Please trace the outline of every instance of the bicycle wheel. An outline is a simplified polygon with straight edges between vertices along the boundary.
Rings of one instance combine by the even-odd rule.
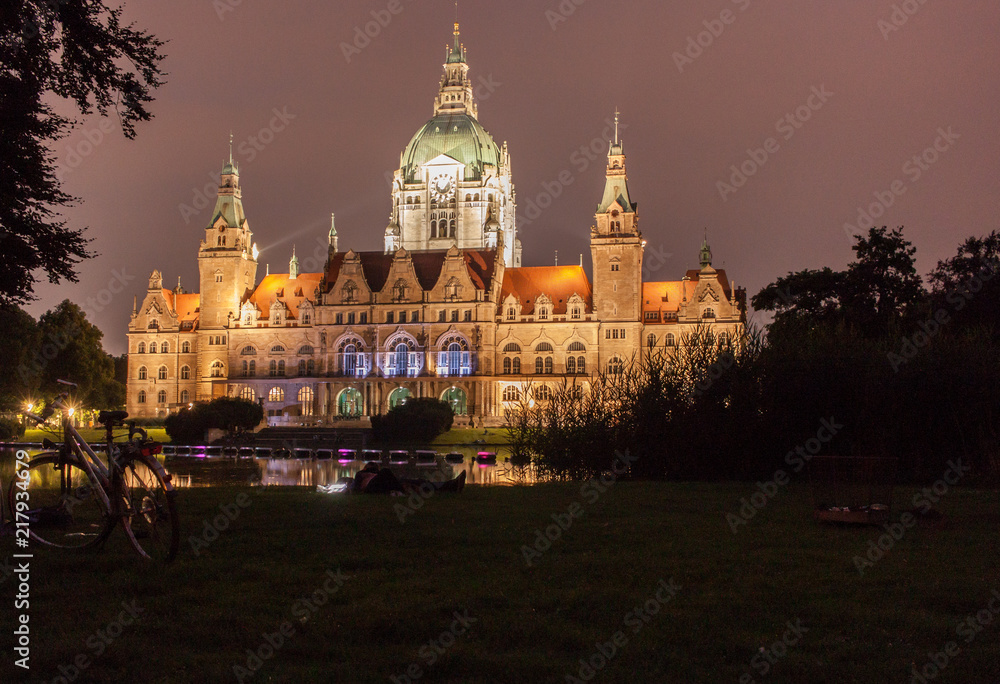
[[[151,560],[168,563],[175,557],[179,546],[179,520],[176,512],[175,491],[162,465],[153,456],[135,455],[124,460],[123,471],[115,486],[124,505],[122,513],[122,523],[131,544],[140,555]]]
[[[58,453],[45,453],[32,458],[28,466],[30,477],[26,491],[17,484],[21,481],[16,479],[8,488],[8,509],[14,522],[23,521],[26,514],[29,524],[30,539],[44,545],[61,549],[80,550],[92,548],[104,542],[112,531],[115,521],[107,513],[100,498],[75,455],[66,458],[63,470],[59,468],[60,460]],[[19,515],[17,506],[27,501],[28,510]],[[63,475],[66,485],[63,489]]]

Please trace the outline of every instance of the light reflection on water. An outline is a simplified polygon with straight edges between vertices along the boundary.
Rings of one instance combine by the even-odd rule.
[[[336,460],[255,458],[167,456],[157,456],[171,475],[174,486],[178,488],[244,485],[257,486],[296,486],[312,488],[337,482],[341,477],[352,477],[364,467],[364,461],[358,460],[343,463]],[[476,464],[472,459],[482,447],[455,447],[451,452],[463,454],[463,463],[447,463],[440,452],[435,464],[416,464],[412,458],[409,464],[388,464],[384,459],[381,466],[390,468],[397,477],[441,481],[455,478],[464,470],[467,474],[467,485],[492,485],[533,484],[536,478],[522,469],[515,469],[506,462],[507,453],[496,447],[485,447],[498,453],[497,465]],[[15,455],[14,449],[0,448],[0,481],[5,489],[12,480]]]

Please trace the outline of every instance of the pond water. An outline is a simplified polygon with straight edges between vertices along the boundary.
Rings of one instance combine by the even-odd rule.
[[[172,476],[176,488],[243,485],[256,486],[288,486],[310,488],[334,483],[343,477],[352,477],[365,466],[362,453],[357,460],[302,458],[251,458],[164,455],[158,458]],[[444,452],[438,452],[431,462],[428,456],[420,463],[414,455],[417,450],[410,450],[405,463],[391,461],[386,451],[380,464],[390,468],[397,477],[441,481],[455,478],[464,470],[467,474],[467,485],[491,485],[534,484],[534,477],[524,469],[513,468],[507,461],[508,452],[501,447],[456,446],[448,448],[449,454],[462,454],[462,463],[445,461]],[[0,447],[0,479],[5,489],[12,480],[16,448]],[[476,456],[482,449],[496,450],[497,464],[476,463]],[[30,455],[38,452],[38,447],[26,448]],[[391,460],[402,461],[402,455],[396,455]],[[433,447],[425,447],[429,453]]]

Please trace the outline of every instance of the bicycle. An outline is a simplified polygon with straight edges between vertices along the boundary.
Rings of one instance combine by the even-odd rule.
[[[179,522],[176,510],[176,494],[170,476],[154,456],[160,452],[160,445],[149,440],[146,431],[129,423],[128,441],[114,443],[114,428],[123,427],[128,415],[126,411],[100,411],[98,420],[105,428],[104,450],[107,462],[101,459],[73,426],[67,392],[57,396],[39,415],[24,413],[27,419],[43,425],[57,408],[62,412],[63,441],[60,446],[47,439],[42,442],[45,451],[34,456],[28,464],[29,477],[26,482],[16,477],[8,491],[8,508],[17,520],[29,520],[29,538],[45,546],[80,551],[102,547],[117,525],[121,525],[133,549],[144,559],[168,563],[175,558],[179,545]],[[17,511],[16,502],[28,500],[28,511]],[[60,384],[75,384],[60,380]]]

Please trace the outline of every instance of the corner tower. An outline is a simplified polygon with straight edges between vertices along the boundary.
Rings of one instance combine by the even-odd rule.
[[[456,22],[453,43],[447,50],[439,91],[434,101],[433,116],[413,137],[401,155],[400,167],[393,175],[391,219],[385,233],[385,251],[390,254],[401,248],[412,251],[457,247],[461,249],[499,249],[506,266],[520,266],[520,247],[515,224],[515,192],[511,177],[511,164],[506,142],[501,148],[477,120],[478,112],[464,48]]]
[[[645,244],[638,227],[637,205],[630,197],[622,142],[618,138],[618,114],[616,113],[615,139],[610,143],[604,193],[595,215],[595,224],[591,229],[591,246],[593,270],[593,298],[595,311],[602,322],[640,321],[643,253]]]
[[[257,249],[243,209],[238,168],[233,162],[230,148],[230,159],[222,170],[217,200],[211,219],[199,248],[200,296],[200,309],[199,326],[200,330],[219,329],[227,327],[231,315],[238,318],[242,299],[254,289],[257,264]]]

